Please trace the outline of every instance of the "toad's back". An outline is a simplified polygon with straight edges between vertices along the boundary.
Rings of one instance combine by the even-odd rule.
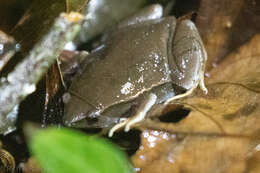
[[[174,31],[176,23],[175,17],[170,17],[162,19],[155,20],[122,28],[117,32],[115,32],[108,37],[106,42],[103,47],[100,48],[90,55],[95,57],[95,61],[87,65],[83,73],[79,76],[77,76],[69,90],[86,100],[94,106],[88,105],[81,103],[80,99],[74,96],[71,98],[70,102],[67,106],[67,110],[76,108],[78,113],[86,113],[90,111],[94,111],[92,106],[99,107],[97,110],[102,110],[113,104],[130,100],[134,98],[146,90],[147,91],[153,87],[171,81],[167,57],[168,43],[172,37],[171,35]]]

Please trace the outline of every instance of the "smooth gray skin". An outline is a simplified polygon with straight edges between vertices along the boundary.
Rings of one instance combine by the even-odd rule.
[[[204,69],[206,58],[203,53],[205,52],[203,45],[195,25],[190,20],[183,20],[176,26],[176,21],[175,17],[166,17],[157,19],[144,21],[120,27],[107,38],[103,45],[89,55],[87,58],[95,59],[93,62],[85,66],[83,73],[75,78],[69,90],[71,94],[71,98],[65,106],[65,110],[64,123],[70,126],[85,128],[86,127],[96,127],[100,128],[113,126],[123,117],[128,117],[134,114],[136,109],[145,99],[150,92],[156,94],[158,98],[156,102],[157,105],[166,101],[176,95],[180,93],[179,88],[188,90],[197,85],[200,78],[200,74]]]

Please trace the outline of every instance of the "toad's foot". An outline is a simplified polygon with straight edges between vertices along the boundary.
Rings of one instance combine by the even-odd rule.
[[[193,92],[197,87],[199,85],[201,90],[206,94],[208,93],[208,91],[206,87],[205,86],[204,79],[204,75],[205,74],[201,73],[199,82],[198,83],[196,86],[190,89],[186,92],[182,94],[177,95],[167,100],[164,104],[165,105],[167,105],[175,100],[186,97],[192,94]]]
[[[192,88],[186,92],[185,93],[174,96],[166,101],[165,103],[164,101],[164,105],[167,105],[175,100],[182,98],[183,98],[190,95],[191,94],[192,94],[196,87],[195,87],[193,88]]]
[[[143,103],[141,105],[137,111],[136,115],[134,117],[127,119],[124,121],[116,125],[110,129],[108,136],[111,137],[112,137],[114,132],[121,128],[125,126],[125,127],[124,131],[127,132],[130,130],[131,126],[142,121],[145,117],[147,113],[152,107],[156,102],[157,98],[157,96],[155,94],[151,93],[146,101]]]

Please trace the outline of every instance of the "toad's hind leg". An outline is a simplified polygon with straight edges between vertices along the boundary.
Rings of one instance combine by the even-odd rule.
[[[125,127],[125,132],[129,131],[131,127],[132,126],[137,123],[141,122],[145,117],[146,116],[148,111],[152,108],[152,106],[156,103],[157,97],[155,94],[151,93],[148,97],[146,101],[143,103],[141,105],[138,109],[136,115],[134,117],[127,119],[124,121],[116,125],[110,129],[108,137],[112,137],[114,132],[123,127]]]
[[[207,56],[206,50],[200,37],[196,27],[192,21],[188,20],[178,20],[175,33],[172,43],[173,44],[169,44],[169,50],[168,54],[170,55],[168,59],[170,68],[173,69],[171,76],[173,83],[187,90],[184,94],[177,95],[168,100],[164,104],[166,105],[173,101],[190,95],[195,89],[199,85],[201,89],[206,95],[208,91],[205,86],[204,81],[204,75]]]

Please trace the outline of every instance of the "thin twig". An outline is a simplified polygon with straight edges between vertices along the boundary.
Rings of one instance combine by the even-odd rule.
[[[36,89],[36,85],[39,81],[56,59],[64,48],[65,44],[73,40],[80,30],[82,25],[82,18],[78,18],[78,20],[75,20],[74,14],[61,14],[56,20],[54,24],[51,28],[49,32],[38,42],[30,52],[28,56],[19,64],[16,67],[6,78],[1,78],[0,81],[0,133],[8,133],[14,129],[13,125],[16,119],[16,115],[12,114],[22,100]]]

